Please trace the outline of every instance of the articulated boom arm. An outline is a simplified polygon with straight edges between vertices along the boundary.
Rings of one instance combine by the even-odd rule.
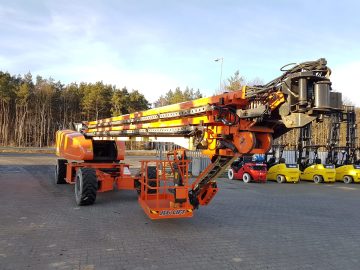
[[[306,62],[284,69],[290,65],[281,68],[284,74],[263,86],[246,86],[237,91],[167,106],[86,123],[82,132],[86,137],[90,137],[96,140],[128,140],[138,138],[142,140],[175,142],[187,149],[200,149],[212,159],[213,163],[195,183],[193,189],[198,190],[220,174],[223,169],[232,161],[232,157],[242,154],[266,153],[271,147],[272,139],[280,136],[292,128],[303,127],[312,121],[341,107],[341,93],[331,92],[330,70],[326,65],[326,59],[320,59],[316,61]]]
[[[320,119],[326,114],[341,107],[341,94],[331,92],[330,70],[326,65],[326,59],[320,59],[316,61],[306,62],[284,69],[290,65],[281,68],[284,74],[265,85],[255,86],[245,86],[236,91],[214,96],[115,117],[83,123],[81,133],[84,137],[84,143],[90,141],[97,145],[104,143],[132,140],[173,142],[187,149],[202,149],[204,154],[208,155],[212,161],[208,168],[196,179],[189,191],[189,199],[194,208],[203,202],[207,204],[211,198],[205,193],[210,189],[214,190],[216,186],[214,179],[229,165],[236,156],[246,154],[259,154],[266,153],[272,145],[272,139],[280,136],[290,129],[304,126],[316,119]],[[95,146],[92,158],[96,159]],[[207,203],[203,200],[208,197]]]
[[[290,69],[281,68],[284,74],[265,85],[259,86],[245,86],[240,90],[215,96],[129,114],[85,123],[82,132],[86,137],[90,137],[95,140],[125,140],[138,139],[142,140],[175,142],[188,149],[204,149],[205,153],[212,157],[216,155],[232,156],[236,153],[245,154],[266,152],[271,145],[271,139],[278,137],[292,128],[302,127],[316,119],[321,119],[324,115],[341,108],[341,93],[331,92],[330,70],[326,65],[326,59],[320,59],[316,61],[302,63],[294,66]]]

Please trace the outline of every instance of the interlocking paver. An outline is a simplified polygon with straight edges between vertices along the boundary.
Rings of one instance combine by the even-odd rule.
[[[350,185],[345,187],[341,182],[331,185],[318,185],[307,183],[279,185],[275,183],[245,185],[240,181],[219,180],[220,191],[209,206],[199,208],[192,219],[150,221],[138,205],[135,191],[119,191],[100,194],[95,205],[87,207],[77,207],[74,200],[73,185],[54,185],[51,162],[31,162],[31,158],[27,154],[26,164],[22,164],[20,154],[16,163],[11,163],[8,155],[0,155],[0,269],[148,269],[359,269],[360,237],[360,213],[358,206],[360,202],[360,185]],[[51,161],[53,156],[43,156]]]

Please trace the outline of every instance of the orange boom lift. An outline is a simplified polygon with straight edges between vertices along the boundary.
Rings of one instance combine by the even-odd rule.
[[[95,202],[97,193],[118,189],[137,190],[139,202],[146,214],[152,219],[191,217],[199,205],[208,205],[218,190],[215,180],[238,155],[266,153],[271,147],[273,138],[277,138],[291,129],[301,127],[315,120],[320,120],[330,112],[341,108],[341,93],[331,92],[330,71],[324,58],[319,60],[289,65],[282,68],[283,74],[266,85],[254,86],[246,86],[237,91],[167,106],[95,121],[85,122],[78,131],[68,130],[59,130],[56,135],[56,153],[59,157],[56,168],[56,183],[75,183],[75,197],[78,205],[89,205]],[[160,142],[173,142],[185,148],[168,154],[166,160],[146,160],[141,162],[141,170],[138,175],[132,176],[128,165],[123,163],[125,152],[125,144],[126,140],[136,140]],[[211,158],[211,163],[191,184],[188,178],[188,161],[185,149],[200,149]]]

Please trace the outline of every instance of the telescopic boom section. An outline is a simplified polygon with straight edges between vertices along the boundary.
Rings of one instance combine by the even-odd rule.
[[[272,139],[280,136],[293,128],[303,127],[314,120],[319,119],[334,110],[341,108],[341,95],[331,91],[330,70],[326,65],[326,59],[319,60],[293,65],[289,69],[282,68],[283,74],[266,85],[256,86],[245,86],[236,91],[214,96],[115,117],[83,123],[81,131],[85,141],[91,140],[94,145],[103,142],[113,142],[129,140],[163,142],[173,142],[189,150],[202,149],[204,154],[208,155],[212,162],[209,166],[193,183],[188,191],[190,202],[195,209],[200,204],[207,204],[213,197],[209,193],[215,194],[217,190],[215,180],[236,156],[247,154],[259,154],[266,153],[272,145]],[[66,152],[60,147],[59,152]]]
[[[219,95],[176,104],[120,116],[84,123],[83,134],[96,140],[112,140],[118,138],[122,140],[132,140],[167,141],[174,141],[188,149],[206,149],[209,156],[218,155],[231,155],[235,152],[243,154],[265,152],[268,148],[269,134],[278,137],[292,128],[302,127],[316,119],[321,119],[325,114],[329,114],[334,110],[342,110],[341,93],[331,92],[330,70],[326,65],[326,59],[320,59],[316,61],[305,62],[286,69],[289,65],[283,67],[284,74],[265,85],[259,86],[245,86],[236,91]]]

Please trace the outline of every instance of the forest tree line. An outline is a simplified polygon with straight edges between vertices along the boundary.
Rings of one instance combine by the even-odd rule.
[[[173,91],[170,89],[165,95],[161,95],[158,99],[154,104],[155,107],[159,107],[168,105],[182,102],[196,99],[201,98],[203,97],[199,89],[195,91],[192,88],[186,87],[184,91],[183,91],[178,87]]]
[[[39,147],[50,146],[54,145],[54,137],[57,130],[71,127],[71,123],[99,119],[144,110],[151,107],[148,101],[138,90],[129,91],[125,86],[121,89],[103,82],[89,83],[73,83],[66,85],[52,79],[45,79],[38,75],[34,80],[30,73],[23,76],[14,76],[6,72],[0,72],[0,145],[25,147],[30,146]],[[160,96],[153,105],[157,107],[195,99],[202,97],[201,91],[186,87],[183,91],[178,87]],[[226,91],[234,91],[240,89],[243,84],[261,84],[262,82],[259,78],[247,83],[237,70],[233,76],[229,77],[223,84]],[[330,123],[326,119],[324,122],[313,124],[313,144],[326,144]],[[298,137],[298,130],[294,129],[277,140],[278,143],[295,145]],[[341,130],[341,145],[345,144],[346,131],[344,126]],[[357,138],[357,145],[359,145],[359,138]],[[360,111],[356,109],[358,116]],[[358,123],[358,131],[360,126]]]
[[[16,76],[12,75],[7,72],[0,72],[0,145],[5,146],[14,146],[23,147],[32,146],[37,147],[52,146],[54,143],[54,137],[57,130],[67,128],[71,128],[71,123],[87,120],[94,120],[149,109],[150,105],[147,99],[137,90],[129,91],[126,87],[119,89],[112,85],[106,84],[102,82],[90,83],[73,83],[66,85],[52,79],[45,79],[38,75],[34,80],[30,73],[23,76]],[[193,99],[201,96],[200,92],[187,88],[182,92],[179,87],[174,91],[170,90],[166,97],[172,98],[163,100],[168,104]]]

